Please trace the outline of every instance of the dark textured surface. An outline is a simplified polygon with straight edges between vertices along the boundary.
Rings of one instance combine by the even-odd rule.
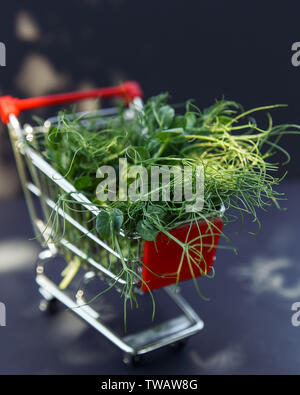
[[[191,339],[186,348],[178,353],[167,349],[149,355],[141,366],[136,369],[125,366],[121,360],[122,353],[95,331],[69,312],[62,310],[56,316],[50,317],[38,311],[39,296],[34,279],[34,258],[37,246],[34,241],[28,241],[32,234],[28,215],[23,200],[0,203],[0,301],[5,302],[7,307],[7,326],[0,328],[0,373],[71,374],[153,374],[166,373],[170,374],[261,373],[300,373],[300,329],[291,325],[291,304],[300,300],[300,254],[298,224],[300,219],[298,199],[300,184],[286,184],[281,188],[288,194],[287,212],[280,212],[274,209],[262,214],[263,232],[255,237],[247,235],[248,226],[239,236],[234,235],[235,226],[228,227],[227,231],[240,250],[237,256],[229,251],[219,251],[216,263],[216,279],[200,281],[201,290],[212,299],[207,303],[200,300],[189,281],[182,286],[182,292],[205,321],[205,329]],[[101,302],[104,319],[123,323],[117,312],[118,296],[104,296]],[[131,329],[149,321],[150,304],[145,300],[146,307],[129,315]],[[163,317],[169,309],[166,298],[159,293],[158,314]]]

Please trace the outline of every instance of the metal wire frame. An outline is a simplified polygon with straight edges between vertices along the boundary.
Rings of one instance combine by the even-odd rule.
[[[45,249],[41,252],[38,259],[36,280],[43,298],[48,301],[55,299],[60,301],[106,337],[128,355],[135,357],[186,338],[200,331],[203,327],[203,322],[179,293],[179,289],[172,286],[165,287],[165,291],[184,314],[156,326],[135,334],[121,337],[101,322],[101,317],[95,309],[85,304],[84,296],[85,290],[82,286],[72,298],[63,291],[45,275],[44,263],[58,254],[64,255],[67,250],[87,263],[86,271],[81,283],[86,286],[95,274],[110,284],[115,285],[116,290],[121,290],[125,284],[125,280],[117,276],[115,272],[109,269],[112,260],[118,263],[120,259],[119,255],[108,243],[103,241],[89,228],[83,226],[82,217],[78,219],[78,212],[68,209],[63,209],[57,205],[57,197],[62,193],[68,193],[79,206],[84,208],[94,222],[99,210],[85,195],[77,192],[74,186],[70,183],[49,164],[38,151],[39,147],[35,132],[46,132],[51,123],[56,122],[55,118],[49,119],[43,127],[33,128],[29,125],[22,127],[15,115],[10,115],[8,126],[13,149],[32,224],[37,238]],[[51,236],[51,216],[54,211],[57,215],[61,230],[67,224],[72,231],[66,233],[73,238],[66,238],[63,232],[55,241]],[[98,111],[97,116],[103,117],[115,115],[116,109],[106,109]],[[92,252],[82,250],[82,238],[87,238]],[[131,242],[136,244],[137,252],[141,251],[142,247],[140,238],[134,237]],[[129,108],[127,113],[128,117],[133,116],[133,109]],[[26,144],[25,139],[30,141],[32,146],[36,145],[36,150]],[[140,291],[140,285],[138,281],[135,286],[136,293]],[[140,99],[135,100],[135,106],[141,106]]]

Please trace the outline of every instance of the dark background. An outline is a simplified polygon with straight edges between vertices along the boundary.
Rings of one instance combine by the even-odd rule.
[[[7,67],[0,67],[0,94],[27,97],[115,84],[127,79],[133,79],[141,82],[146,98],[166,90],[171,94],[173,103],[194,98],[199,107],[206,107],[222,97],[240,102],[245,108],[278,103],[287,103],[289,108],[275,110],[272,114],[276,123],[300,123],[300,68],[291,65],[292,44],[300,40],[300,3],[296,1],[214,1],[142,0],[20,1],[11,0],[0,4],[0,41],[5,43],[7,51]],[[8,326],[0,329],[0,373],[171,373],[298,373],[300,365],[300,329],[291,325],[291,304],[300,299],[298,231],[299,218],[298,197],[300,193],[298,155],[300,136],[287,136],[281,143],[292,155],[288,176],[281,189],[289,198],[285,205],[289,213],[273,210],[269,213],[261,213],[263,231],[256,238],[247,235],[248,225],[238,238],[231,227],[227,233],[239,249],[238,257],[230,251],[218,251],[215,280],[201,282],[201,288],[213,302],[204,304],[187,282],[183,287],[189,300],[203,318],[206,326],[203,332],[191,339],[191,344],[181,358],[168,351],[147,362],[139,371],[130,370],[122,364],[119,351],[68,311],[50,319],[38,311],[39,296],[34,281],[34,261],[38,248],[37,243],[28,240],[33,236],[29,219],[23,200],[5,127],[0,126],[0,295],[0,300],[7,304]],[[109,298],[103,300],[109,316],[114,311]],[[52,113],[45,110],[36,113],[45,117]]]

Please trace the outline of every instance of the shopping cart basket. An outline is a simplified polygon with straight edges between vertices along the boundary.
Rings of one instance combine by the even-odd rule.
[[[132,237],[131,242],[135,244],[141,265],[135,269],[141,273],[143,281],[135,281],[135,292],[142,293],[163,287],[167,294],[182,312],[181,315],[137,333],[120,336],[112,330],[101,320],[101,316],[85,299],[85,287],[95,275],[121,291],[126,281],[119,277],[111,270],[112,262],[118,263],[120,256],[109,243],[101,240],[91,228],[84,226],[83,215],[89,215],[89,223],[95,220],[99,210],[86,196],[76,190],[74,186],[53,168],[42,154],[38,136],[48,131],[51,125],[57,121],[57,117],[50,118],[41,126],[33,127],[27,124],[22,127],[18,117],[22,111],[44,106],[59,105],[89,98],[106,98],[121,97],[127,105],[126,114],[128,118],[136,116],[136,112],[142,109],[142,90],[136,82],[128,81],[119,86],[86,91],[26,99],[19,99],[8,96],[0,97],[0,114],[3,122],[7,124],[18,170],[36,237],[44,248],[38,258],[36,280],[43,298],[40,305],[42,309],[51,309],[57,300],[61,302],[107,338],[124,352],[126,362],[134,362],[143,354],[167,345],[175,344],[180,345],[190,336],[200,331],[203,327],[203,322],[180,294],[179,287],[175,286],[176,279],[164,277],[164,273],[175,272],[178,259],[182,252],[175,243],[164,237],[157,238],[157,243],[147,241],[143,243],[139,237]],[[62,255],[68,260],[78,256],[85,264],[82,286],[72,295],[62,289],[45,274],[45,263],[58,255]],[[203,250],[206,268],[210,269],[215,257],[215,251],[222,225],[221,219],[215,219],[216,234],[207,239],[214,245]],[[54,211],[56,213],[62,228],[67,222],[69,231],[53,241],[48,224]],[[111,117],[117,114],[117,108],[105,108],[92,113],[80,114],[83,123],[91,116],[99,120],[100,125],[106,117]],[[68,193],[75,202],[73,207],[83,207],[85,211],[79,215],[77,210],[63,209],[56,204],[57,198],[62,193]],[[187,226],[183,225],[171,231],[179,239],[186,240]],[[180,281],[191,278],[191,272],[186,262],[184,262],[180,274]],[[197,232],[207,232],[207,226],[205,222],[198,224]],[[83,237],[88,238],[90,250],[82,248]],[[197,276],[202,275],[199,268],[193,275]],[[194,237],[192,227],[189,238]]]

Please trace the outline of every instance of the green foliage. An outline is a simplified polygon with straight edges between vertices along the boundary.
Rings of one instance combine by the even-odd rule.
[[[158,233],[159,233],[159,231],[152,227],[149,221],[144,220],[140,220],[137,224],[136,230],[139,236],[143,239],[147,241],[155,241]]]
[[[268,111],[281,105],[260,107],[246,111],[236,102],[223,100],[219,101],[202,111],[189,100],[182,109],[167,104],[168,95],[162,94],[148,100],[142,111],[138,112],[135,118],[128,119],[122,106],[117,116],[110,119],[103,119],[103,124],[100,128],[95,120],[83,123],[81,118],[68,117],[62,112],[57,126],[52,126],[45,139],[45,154],[50,163],[101,209],[96,221],[96,230],[101,238],[112,242],[119,252],[122,263],[121,273],[115,273],[124,277],[129,284],[124,291],[125,299],[134,300],[132,288],[134,282],[140,279],[132,268],[136,259],[136,251],[132,250],[129,245],[123,246],[123,239],[120,235],[121,227],[126,238],[136,233],[146,240],[155,240],[159,231],[170,236],[169,230],[186,221],[193,223],[203,219],[213,231],[213,220],[223,205],[227,209],[223,218],[225,224],[242,217],[242,223],[246,214],[261,228],[256,209],[267,209],[272,203],[279,207],[279,201],[285,197],[274,189],[283,178],[278,174],[279,164],[271,160],[277,152],[283,153],[288,161],[290,156],[279,144],[282,137],[288,134],[299,133],[299,125],[273,125],[272,119]],[[165,201],[160,200],[154,203],[150,200],[99,202],[95,195],[97,168],[102,165],[111,165],[118,171],[119,158],[127,158],[129,168],[133,165],[144,165],[149,173],[152,165],[189,166],[193,169],[199,165],[204,166],[204,206],[201,212],[192,213],[186,212],[186,205],[192,202]],[[265,128],[259,126],[253,115],[260,112],[265,112],[267,123]],[[190,257],[192,246],[178,241],[183,250],[183,255]],[[170,182],[171,197],[178,180],[174,178]],[[198,265],[202,258],[200,249],[198,260],[191,263]],[[199,246],[203,244],[202,236],[199,230]]]

